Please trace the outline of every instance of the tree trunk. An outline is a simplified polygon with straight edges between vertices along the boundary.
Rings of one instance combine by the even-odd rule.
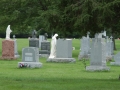
[[[113,40],[114,50],[118,50],[116,48],[115,42],[115,38],[111,39]]]
[[[112,39],[114,47],[114,50],[118,50],[116,49],[115,38],[115,34],[113,30],[112,29],[112,33],[111,34],[113,38]]]

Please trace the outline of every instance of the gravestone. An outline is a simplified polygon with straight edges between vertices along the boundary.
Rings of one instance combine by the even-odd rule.
[[[114,57],[115,62],[111,62],[110,64],[112,65],[116,65],[120,66],[120,52],[118,52]]]
[[[77,61],[73,58],[72,57],[72,40],[70,39],[59,39],[57,40],[56,53],[56,57],[54,58],[49,58],[48,57],[47,62],[64,62],[68,63],[69,62],[73,62]]]
[[[50,42],[48,41],[42,41],[41,44],[41,48],[39,52],[40,56],[41,57],[48,57],[50,54]]]
[[[90,55],[90,38],[87,37],[89,36],[85,37],[83,35],[81,42],[81,50],[78,56],[78,60],[82,60],[84,58],[89,59]]]
[[[72,58],[72,40],[70,40],[58,39],[56,50],[56,57],[59,58]]]
[[[2,41],[2,55],[1,59],[10,59],[8,60],[12,59],[10,60],[15,59],[16,59],[14,56],[14,42],[11,38],[10,40],[10,33],[13,31],[10,29],[10,25],[9,24],[6,30],[6,39]]]
[[[11,40],[3,40],[2,43],[2,55],[1,59],[15,59],[14,52],[14,41],[10,39]]]
[[[113,37],[111,35],[110,39],[111,47],[111,54],[114,55],[114,44],[112,40]]]
[[[89,36],[90,32],[87,32],[87,38],[89,38]]]
[[[106,71],[110,69],[110,68],[106,66],[106,60],[105,56],[106,56],[105,46],[105,42],[103,41],[106,41],[102,38],[96,38],[92,39],[91,53],[90,60],[90,66],[87,66],[86,69],[88,71],[104,71],[105,70]]]
[[[103,33],[99,33],[98,36],[98,38],[102,38]]]
[[[96,33],[95,36],[95,38],[98,38],[98,33]]]
[[[106,37],[106,31],[105,30],[100,33],[98,33],[98,38],[102,38],[103,36]]]
[[[32,34],[32,38],[29,39],[29,47],[38,47],[39,49],[39,41],[36,37],[37,32],[35,31],[37,30],[33,30]]]
[[[109,61],[107,60],[112,60],[113,56],[113,43],[111,39],[109,40],[108,36],[107,35],[106,48],[106,60]]]
[[[36,38],[32,38],[30,39],[29,40],[29,47],[38,47],[39,49],[39,40]]]
[[[48,34],[46,32],[44,35],[40,35],[39,38],[39,49],[40,47],[39,55],[40,57],[44,57],[48,58],[50,54],[50,43],[51,42],[47,41]]]
[[[34,68],[38,68],[42,67],[42,63],[39,62],[39,49],[35,47],[26,47],[28,48],[23,48],[22,51],[22,62],[18,62],[18,67],[27,67]]]
[[[45,36],[43,35],[39,35],[39,48],[41,48],[41,41],[42,43],[45,39]]]
[[[14,54],[15,58],[19,58],[21,56],[18,54],[17,45],[17,39],[15,39],[15,35],[13,35],[14,45]]]

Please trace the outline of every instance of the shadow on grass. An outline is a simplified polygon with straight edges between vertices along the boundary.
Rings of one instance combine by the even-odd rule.
[[[39,89],[43,89],[46,90],[46,88],[51,90],[75,90],[73,89],[78,90],[119,90],[120,86],[119,84],[120,82],[118,79],[97,79],[81,78],[21,78],[23,77],[19,78],[4,78],[6,77],[2,78],[0,76],[0,78],[2,81],[4,85],[6,82],[6,86],[8,84],[12,86],[13,88],[14,86],[11,85],[16,84],[15,88],[16,87],[19,88],[17,87],[22,86],[22,89],[26,89],[29,86],[30,87],[33,89],[33,88],[34,87],[37,87],[37,89],[34,89],[35,90],[37,90],[39,87]]]

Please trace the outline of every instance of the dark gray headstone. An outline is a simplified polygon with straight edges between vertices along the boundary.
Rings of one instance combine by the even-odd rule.
[[[50,51],[50,42],[48,42],[44,41],[46,42],[41,42],[41,50],[46,50]]]
[[[40,49],[39,54],[50,54],[50,42],[48,41],[45,41],[41,42],[41,51]]]
[[[31,38],[30,40],[29,38],[29,47],[38,47],[39,49],[39,41],[40,40],[36,39]]]

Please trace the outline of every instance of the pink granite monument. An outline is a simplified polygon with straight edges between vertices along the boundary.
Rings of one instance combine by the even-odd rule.
[[[14,41],[12,40],[3,40],[2,43],[2,59],[14,59],[15,58],[14,55]]]
[[[10,33],[13,31],[10,29],[10,25],[9,24],[6,30],[6,39],[2,41],[2,55],[1,59],[9,59],[7,60],[11,59],[15,59],[14,54],[14,42],[11,38],[10,40]]]

